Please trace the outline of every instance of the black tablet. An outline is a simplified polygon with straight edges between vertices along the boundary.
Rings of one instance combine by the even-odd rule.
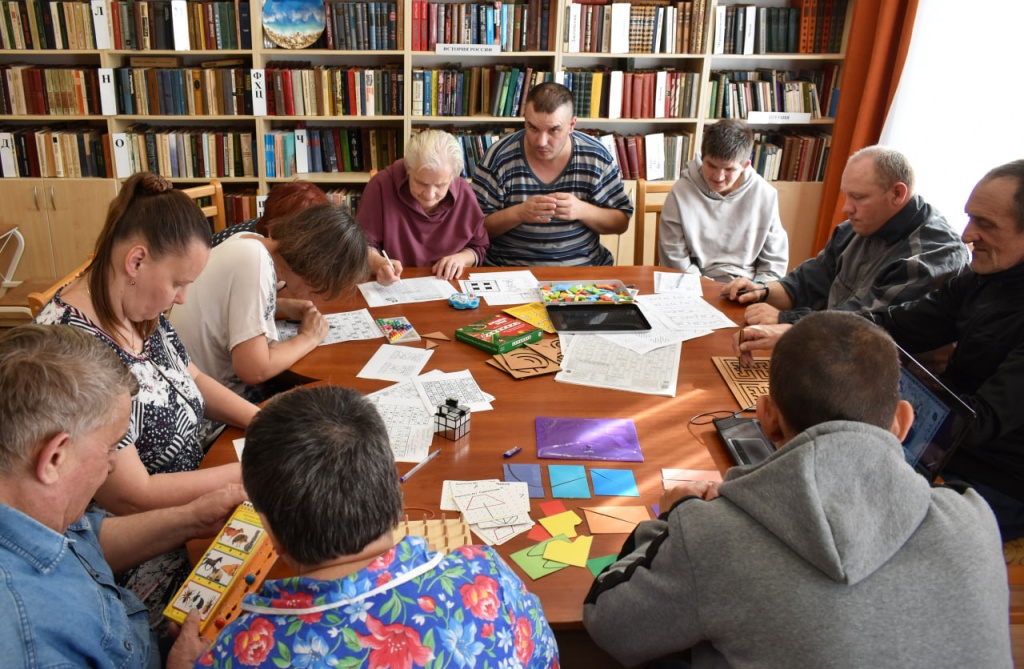
[[[550,304],[546,305],[548,315],[555,330],[559,332],[586,334],[613,334],[649,332],[652,327],[636,303],[586,303],[576,302],[564,304]]]

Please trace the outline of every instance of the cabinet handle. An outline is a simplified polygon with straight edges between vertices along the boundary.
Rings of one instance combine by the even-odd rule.
[[[39,187],[35,186],[33,188],[33,192],[34,200],[37,211],[40,211],[40,206],[38,192],[38,188]]]
[[[56,211],[57,207],[55,201],[54,187],[52,185],[50,188],[51,205],[53,210]]]

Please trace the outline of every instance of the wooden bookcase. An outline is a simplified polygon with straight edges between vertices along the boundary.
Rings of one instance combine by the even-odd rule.
[[[301,126],[392,129],[404,138],[423,126],[470,131],[479,128],[521,128],[522,118],[495,118],[486,113],[472,116],[414,116],[412,106],[413,73],[416,68],[432,68],[456,61],[463,67],[523,64],[557,73],[570,68],[653,69],[671,68],[697,74],[701,79],[696,116],[681,118],[617,119],[578,117],[578,130],[636,135],[682,130],[694,134],[690,152],[682,161],[692,157],[707,124],[715,122],[707,116],[711,92],[708,80],[714,70],[763,68],[796,69],[820,67],[825,63],[842,63],[847,37],[844,33],[840,52],[825,54],[714,55],[713,46],[716,0],[708,0],[704,21],[704,49],[694,54],[647,54],[569,53],[565,47],[567,0],[551,2],[550,27],[553,49],[499,53],[446,55],[412,50],[413,0],[398,0],[402,30],[398,49],[385,51],[291,50],[264,47],[259,2],[249,4],[253,49],[175,51],[171,50],[0,50],[0,66],[27,62],[34,65],[125,68],[133,56],[179,57],[186,68],[205,62],[237,58],[247,67],[266,70],[268,63],[309,63],[313,66],[392,66],[403,73],[404,114],[381,116],[195,116],[105,115],[72,116],[7,115],[0,120],[0,131],[81,124],[112,136],[141,123],[160,129],[240,128],[255,138],[255,177],[220,177],[228,191],[246,188],[265,195],[274,184],[288,181],[295,177],[268,177],[263,148],[266,136],[278,130],[289,131]],[[55,278],[80,263],[91,249],[93,237],[105,214],[106,203],[116,190],[119,179],[53,179],[7,178],[0,180],[0,194],[26,204],[4,215],[5,222],[22,224],[30,248],[17,278]],[[821,189],[817,182],[788,182],[779,184],[783,221],[791,235],[791,256],[794,263],[808,256]],[[328,189],[348,185],[358,189],[370,178],[370,171],[308,174],[301,176]],[[48,189],[76,189],[53,200],[77,203],[68,220],[40,201],[51,200]],[[633,256],[630,234],[608,242],[618,248],[622,263]],[[834,119],[819,119],[796,127],[829,130]],[[793,4],[786,0],[759,0],[758,6],[779,7]],[[174,178],[183,186],[204,182],[207,178]],[[652,242],[644,261],[654,263],[653,235],[646,236]],[[771,130],[786,126],[752,123],[756,130]],[[846,33],[853,0],[847,8]],[[727,6],[739,3],[721,0]]]

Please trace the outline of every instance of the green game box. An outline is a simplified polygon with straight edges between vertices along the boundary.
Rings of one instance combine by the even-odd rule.
[[[523,321],[507,315],[500,314],[456,329],[455,335],[456,340],[469,344],[495,355],[505,353],[528,343],[534,343],[540,340],[543,335],[543,331]]]

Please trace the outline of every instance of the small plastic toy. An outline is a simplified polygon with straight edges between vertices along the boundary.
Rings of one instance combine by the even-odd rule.
[[[445,403],[438,405],[435,417],[435,433],[440,434],[448,440],[455,441],[468,434],[470,426],[470,407],[459,404],[457,398],[447,398]]]
[[[463,310],[477,308],[480,303],[480,298],[471,292],[469,293],[456,293],[450,296],[449,301],[449,305],[457,309]]]
[[[634,302],[634,298],[625,285],[620,281],[608,281],[604,282],[590,282],[574,284],[566,283],[560,284],[550,283],[540,285],[543,302],[547,304],[555,303],[559,304],[585,302],[622,303],[629,303]]]

